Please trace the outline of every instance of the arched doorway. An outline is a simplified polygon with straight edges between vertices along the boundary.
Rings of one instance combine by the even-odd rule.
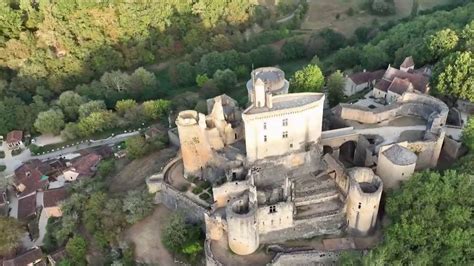
[[[339,160],[345,164],[350,166],[354,165],[354,157],[357,143],[354,141],[347,141],[340,146],[339,153]]]

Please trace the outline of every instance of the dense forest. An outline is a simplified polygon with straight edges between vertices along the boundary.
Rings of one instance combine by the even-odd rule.
[[[243,30],[256,21],[251,17],[257,17],[266,9],[255,7],[246,0],[215,0],[185,1],[177,0],[132,2],[128,1],[91,1],[13,0],[0,2],[0,92],[1,104],[0,135],[14,129],[21,129],[36,133],[40,129],[32,126],[40,112],[50,110],[49,114],[61,112],[65,119],[63,123],[76,122],[78,114],[76,110],[68,111],[61,108],[61,96],[73,99],[76,106],[91,100],[102,100],[109,109],[114,107],[117,100],[131,98],[141,101],[160,98],[166,95],[160,88],[153,73],[142,69],[134,69],[146,65],[156,65],[169,59],[189,53],[190,57],[198,58],[211,51],[231,48],[234,43],[244,43]],[[51,127],[62,128],[61,124]],[[61,94],[67,92],[66,97]]]

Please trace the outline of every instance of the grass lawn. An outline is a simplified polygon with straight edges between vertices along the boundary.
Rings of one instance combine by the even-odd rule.
[[[309,30],[319,30],[325,28],[331,28],[342,33],[348,37],[351,36],[356,29],[361,26],[370,26],[374,19],[383,24],[391,20],[397,20],[406,17],[410,15],[413,3],[413,0],[394,0],[396,9],[396,14],[391,16],[375,16],[368,13],[368,11],[360,9],[360,3],[364,0],[308,0],[309,8],[308,13],[300,29]],[[451,0],[419,0],[419,10],[431,9],[436,6],[449,4]],[[346,13],[350,7],[354,10],[354,14],[350,16]],[[339,14],[339,18],[335,17]]]

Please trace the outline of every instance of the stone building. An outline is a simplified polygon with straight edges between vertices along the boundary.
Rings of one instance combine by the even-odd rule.
[[[288,93],[289,85],[280,69],[272,68],[261,68],[253,71],[247,86],[250,101],[248,107],[242,111],[234,100],[224,94],[207,101],[207,115],[190,110],[180,112],[176,121],[181,154],[167,164],[160,173],[147,179],[149,191],[157,192],[156,201],[164,204],[171,209],[185,209],[189,220],[204,222],[206,230],[206,258],[209,265],[223,265],[213,253],[213,247],[227,248],[237,255],[248,255],[257,251],[260,246],[319,236],[346,233],[350,236],[364,236],[372,233],[376,227],[382,193],[385,188],[396,187],[400,181],[406,180],[416,170],[436,166],[444,135],[443,128],[446,122],[447,106],[431,96],[406,91],[393,105],[372,109],[349,105],[342,105],[332,110],[339,121],[350,120],[359,125],[376,124],[362,130],[350,126],[323,131],[323,110],[325,95],[318,93]],[[421,140],[399,141],[388,140],[370,131],[386,125],[387,121],[400,117],[415,115],[427,121]],[[206,194],[211,198],[207,202],[174,184],[193,183],[196,176],[209,181],[211,186]],[[403,65],[404,71],[411,71],[410,61]]]
[[[374,86],[372,95],[376,98],[383,99],[388,103],[393,103],[400,99],[405,92],[414,92],[424,94],[428,94],[430,89],[429,84],[429,68],[424,68],[421,70],[415,70],[415,65],[412,57],[407,57],[401,65],[399,70],[389,65],[383,76]]]

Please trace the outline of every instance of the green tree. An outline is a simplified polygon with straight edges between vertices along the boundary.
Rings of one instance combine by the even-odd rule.
[[[450,265],[469,265],[469,260],[473,255],[472,244],[474,237],[472,226],[472,209],[474,205],[474,200],[471,195],[474,188],[471,175],[450,170],[443,173],[425,171],[414,175],[404,184],[400,190],[396,191],[387,198],[386,211],[392,223],[385,231],[384,242],[375,249],[361,259],[362,265],[405,265],[409,264],[416,265],[431,265],[435,264]]]
[[[102,111],[98,112],[93,112],[88,116],[80,120],[78,124],[78,130],[82,136],[91,136],[92,134],[116,127],[117,123],[117,118],[115,114],[111,111]]]
[[[83,118],[86,117],[92,113],[106,110],[106,106],[103,100],[95,100],[94,101],[90,101],[80,105],[78,110],[79,116],[79,118]]]
[[[115,109],[118,113],[118,114],[123,116],[126,112],[137,107],[137,104],[135,100],[131,99],[127,99],[125,100],[121,100],[116,102]]]
[[[385,67],[388,63],[389,62],[389,58],[387,54],[383,49],[378,46],[368,45],[363,48],[363,52],[361,58],[361,64],[365,67],[369,69],[373,70],[377,69],[381,67]]]
[[[303,68],[303,69],[296,72],[291,80],[292,86],[295,92],[321,92],[324,85],[324,77],[320,69],[317,65],[312,65],[310,64]]]
[[[50,109],[50,110],[42,112],[39,113],[37,118],[34,123],[34,125],[36,129],[37,130],[43,134],[52,134],[56,135],[60,133],[65,124],[64,120],[64,116],[61,110],[57,109]]]
[[[162,237],[161,241],[167,249],[174,253],[182,254],[189,258],[189,259],[194,260],[197,256],[203,250],[202,243],[200,228],[195,225],[186,224],[183,215],[180,213],[173,213],[170,217],[166,225],[162,231]]]
[[[433,56],[437,58],[444,56],[453,51],[458,44],[459,38],[456,33],[456,32],[448,28],[439,31],[429,37],[428,42],[428,46]]]
[[[195,78],[195,71],[194,67],[188,62],[186,61],[180,63],[176,65],[176,83],[179,85],[189,85],[193,83]]]
[[[169,110],[170,106],[170,101],[166,100],[158,99],[160,100],[155,100],[147,101],[142,104],[143,110],[144,108],[144,113],[147,118],[151,120],[155,120],[163,117],[166,116]]]
[[[436,65],[434,72],[435,87],[437,92],[446,95],[471,101],[474,101],[474,57],[471,51],[467,51],[465,52],[457,52],[452,54],[444,59]]]
[[[62,139],[67,140],[73,140],[77,138],[81,135],[80,131],[78,127],[78,124],[70,122],[71,123],[67,123],[64,128],[61,132],[61,135]]]
[[[223,90],[227,90],[233,87],[234,87],[237,82],[237,77],[235,73],[231,70],[230,69],[226,69],[224,70],[218,70],[214,73],[213,78],[213,80],[219,89]]]
[[[143,136],[139,135],[128,138],[125,142],[126,150],[129,157],[133,158],[138,158],[143,156],[148,153],[150,149],[148,144],[145,140]]]
[[[462,140],[465,145],[472,151],[474,151],[474,118],[470,117],[462,131]]]
[[[153,207],[153,195],[146,190],[140,191],[142,190],[132,190],[127,193],[127,195],[123,201],[123,210],[126,215],[126,221],[131,224],[133,224],[146,217],[152,213]]]
[[[115,170],[115,161],[113,160],[102,160],[99,165],[97,169],[97,172],[100,176],[105,177],[106,177],[112,174]]]
[[[64,91],[60,96],[58,100],[58,104],[64,112],[65,116],[68,121],[75,121],[78,117],[79,106],[85,103],[85,99],[83,97],[76,93],[72,91]]]
[[[342,73],[338,70],[329,76],[327,81],[328,95],[328,99],[330,106],[334,106],[341,102],[344,98],[345,79]]]
[[[85,265],[85,258],[87,251],[87,244],[86,240],[82,237],[78,235],[75,235],[75,236],[68,240],[67,244],[66,245],[65,250],[67,254],[71,259],[74,263],[76,263],[80,265]]]
[[[19,221],[13,218],[0,216],[0,255],[7,255],[16,248],[21,245],[21,239],[26,232],[25,230]]]
[[[205,83],[206,84],[209,80],[209,79],[207,75],[208,74],[199,74],[197,75],[195,80],[197,85],[199,86],[197,87],[203,87]]]
[[[302,37],[297,36],[299,37],[294,37],[286,41],[282,48],[282,52],[285,58],[285,59],[290,60],[297,59],[301,58],[305,56],[305,39]]]
[[[22,13],[18,10],[14,10],[9,6],[8,2],[2,2],[0,5],[0,14],[3,14],[0,17],[0,42],[10,39],[17,38],[22,30]]]

